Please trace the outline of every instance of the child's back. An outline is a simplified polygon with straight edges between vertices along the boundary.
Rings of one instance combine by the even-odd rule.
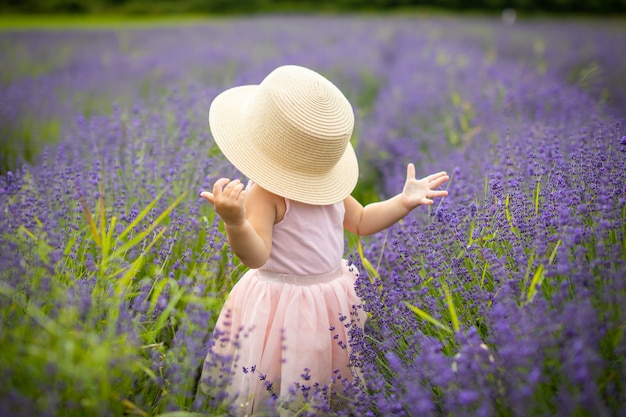
[[[267,383],[273,383],[273,392],[284,399],[294,398],[289,389],[297,382],[310,388],[314,383],[330,384],[333,379],[353,379],[348,361],[349,353],[347,330],[340,316],[350,317],[360,301],[354,290],[355,276],[341,259],[344,247],[343,223],[344,211],[343,202],[322,206],[317,206],[286,200],[286,211],[283,219],[274,226],[271,255],[265,265],[258,269],[251,270],[235,285],[215,328],[222,334],[213,351],[219,355],[236,357],[232,362],[233,380],[231,386],[236,405],[243,405],[237,412],[243,415],[262,410],[264,401],[269,400],[271,393],[267,389]],[[255,369],[254,373],[243,373],[244,369]],[[362,321],[357,321],[354,325],[362,325]],[[341,387],[341,382],[337,381],[336,387]]]

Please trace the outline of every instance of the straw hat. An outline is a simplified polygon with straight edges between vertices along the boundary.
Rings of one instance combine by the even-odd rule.
[[[269,191],[286,198],[314,205],[332,204],[342,200],[352,192],[358,179],[358,164],[354,150],[349,141],[354,125],[354,115],[350,103],[335,85],[318,73],[303,67],[289,65],[276,68],[258,85],[248,85],[231,88],[221,93],[212,102],[209,113],[209,121],[212,134],[220,149],[233,165],[247,177]]]

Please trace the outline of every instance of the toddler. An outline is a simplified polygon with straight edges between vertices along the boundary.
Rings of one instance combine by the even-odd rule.
[[[354,117],[351,105],[337,87],[318,73],[304,67],[288,65],[275,69],[260,84],[234,87],[217,96],[210,106],[209,119],[212,135],[226,158],[250,181],[246,187],[239,179],[222,178],[216,181],[211,192],[205,190],[199,195],[211,203],[224,222],[230,248],[249,269],[233,288],[216,324],[217,339],[212,353],[231,358],[232,382],[229,389],[235,415],[271,413],[268,408],[270,391],[280,398],[288,399],[294,383],[329,385],[339,377],[351,379],[355,370],[351,369],[347,330],[341,320],[342,316],[350,316],[361,303],[354,289],[356,275],[343,259],[344,229],[359,235],[367,235],[381,231],[405,216],[420,204],[434,204],[432,199],[448,195],[446,191],[436,189],[449,179],[444,171],[416,180],[414,164],[408,164],[406,180],[402,192],[390,199],[363,206],[350,195],[358,180],[358,165],[354,150],[349,141],[353,130]],[[363,326],[364,313],[354,315],[356,325]]]

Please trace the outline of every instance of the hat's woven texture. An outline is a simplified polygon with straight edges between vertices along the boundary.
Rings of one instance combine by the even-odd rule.
[[[282,66],[271,72],[260,84],[236,87],[225,91],[216,97],[211,105],[209,116],[211,131],[216,142],[226,157],[245,175],[264,188],[283,197],[311,204],[331,204],[342,200],[350,194],[358,180],[358,165],[354,150],[349,142],[354,124],[354,116],[350,103],[335,85],[316,72],[299,66]]]

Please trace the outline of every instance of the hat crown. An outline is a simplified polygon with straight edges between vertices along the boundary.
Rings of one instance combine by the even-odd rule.
[[[348,146],[354,125],[354,115],[350,103],[337,87],[328,80],[312,70],[297,66],[284,66],[276,69],[264,79],[243,109],[242,118],[248,129],[249,139],[255,148],[280,167],[295,172],[309,173],[315,175],[330,171],[340,160]]]

